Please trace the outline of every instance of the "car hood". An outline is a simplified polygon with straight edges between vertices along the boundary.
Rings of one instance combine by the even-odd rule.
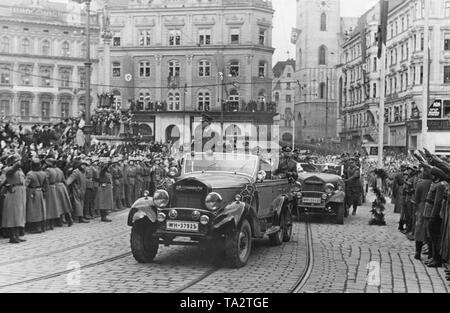
[[[216,189],[233,188],[244,186],[246,184],[250,183],[250,178],[242,175],[231,173],[196,173],[192,174],[188,174],[182,177],[177,183],[181,183],[183,180],[190,179],[195,179],[209,186],[214,190]]]
[[[326,183],[335,183],[341,179],[342,179],[340,176],[332,174],[320,173],[299,173],[298,178],[303,181],[308,178],[315,177],[317,177]]]

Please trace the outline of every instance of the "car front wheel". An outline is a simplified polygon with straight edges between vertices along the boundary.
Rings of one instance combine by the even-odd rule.
[[[248,261],[251,252],[252,244],[251,235],[252,237],[251,228],[249,222],[245,219],[240,225],[239,229],[230,231],[226,236],[225,243],[225,253],[227,262],[232,268],[237,268],[245,266]]]
[[[340,204],[336,211],[337,215],[337,221],[336,219],[337,224],[343,225],[344,223],[344,215],[346,210],[345,209],[344,204]]]
[[[283,215],[284,217],[283,239],[284,242],[289,242],[291,238],[292,234],[292,229],[293,219],[292,214],[290,209],[288,208]]]
[[[131,250],[134,257],[139,263],[147,263],[152,262],[156,255],[158,251],[159,246],[158,239],[153,236],[153,229],[152,225],[148,222],[142,221],[137,221],[132,227],[130,242],[131,244]]]

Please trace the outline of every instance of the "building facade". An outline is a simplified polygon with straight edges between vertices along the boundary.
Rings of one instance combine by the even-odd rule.
[[[292,43],[296,45],[296,72],[297,90],[295,102],[296,134],[296,142],[317,141],[337,137],[337,102],[336,67],[339,54],[339,48],[341,27],[340,0],[297,0],[297,20]]]
[[[286,61],[281,61],[276,64],[273,69],[273,73],[274,77],[272,85],[272,98],[276,104],[278,116],[275,119],[275,124],[279,126],[280,141],[281,145],[292,144],[295,137],[294,103],[295,95],[295,83],[294,79],[295,71],[295,60],[289,59]]]
[[[29,125],[40,123],[58,122],[65,118],[73,116],[84,110],[85,102],[85,93],[84,86],[85,76],[84,63],[86,59],[86,42],[85,29],[86,15],[79,4],[66,4],[46,1],[16,0],[0,5],[0,115],[9,120],[16,120],[22,125]],[[91,52],[93,67],[91,78],[92,82],[96,82],[98,74],[97,45],[99,38],[99,26],[97,16],[91,14]],[[94,84],[91,95],[92,101],[96,101],[96,89]]]
[[[425,80],[423,67],[427,44],[424,41],[424,1],[399,0],[389,2],[387,49],[386,57],[385,110],[384,114],[385,120],[384,145],[393,149],[405,151],[413,151],[420,147],[426,147],[431,151],[440,154],[450,154],[450,27],[450,1],[444,0],[430,1],[429,36],[430,55],[428,112],[422,112],[424,80]],[[342,91],[342,118],[345,123],[340,136],[348,145],[357,147],[363,143],[377,143],[377,136],[373,136],[378,123],[379,88],[380,82],[376,43],[376,27],[379,17],[379,4],[366,13],[367,17],[361,24],[365,26],[367,49],[367,56],[365,60],[360,56],[352,60],[343,60],[342,71],[343,86]],[[361,32],[357,32],[343,45],[344,55],[351,52],[354,45],[361,44]],[[352,94],[358,84],[364,84],[367,89],[366,96],[359,99]],[[366,78],[352,82],[352,69],[365,67],[366,72],[361,75]],[[428,129],[426,142],[422,142],[421,129],[423,117],[427,118]]]
[[[100,63],[104,75],[102,84],[110,86],[109,91],[115,95],[116,103],[126,108],[136,102],[141,109],[135,116],[142,125],[142,132],[158,141],[177,141],[181,144],[190,143],[198,125],[193,122],[206,113],[214,119],[213,124],[218,132],[227,131],[240,135],[248,125],[271,124],[275,113],[270,105],[272,90],[272,20],[274,11],[269,0],[247,0],[243,1],[227,0],[164,0],[146,1],[110,0],[105,13],[110,35],[100,49]]]

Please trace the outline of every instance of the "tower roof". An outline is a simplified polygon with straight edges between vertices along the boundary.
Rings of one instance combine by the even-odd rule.
[[[291,65],[295,71],[295,60],[293,59],[289,59],[285,61],[280,61],[276,63],[276,64],[273,68],[273,72],[275,77],[280,77],[283,73],[286,67],[286,66]]]

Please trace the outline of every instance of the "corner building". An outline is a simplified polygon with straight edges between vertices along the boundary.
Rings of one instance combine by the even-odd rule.
[[[181,145],[190,143],[199,127],[198,121],[205,112],[214,119],[212,126],[220,133],[231,133],[237,137],[242,136],[250,125],[273,125],[273,118],[276,114],[270,104],[272,96],[272,27],[273,11],[271,2],[266,0],[165,0],[145,1],[111,0],[104,13],[107,18],[110,37],[103,41],[100,50],[104,84],[110,86],[108,91],[115,94],[116,104],[128,109],[133,101],[142,107],[134,113],[141,133],[157,141],[176,141]]]

